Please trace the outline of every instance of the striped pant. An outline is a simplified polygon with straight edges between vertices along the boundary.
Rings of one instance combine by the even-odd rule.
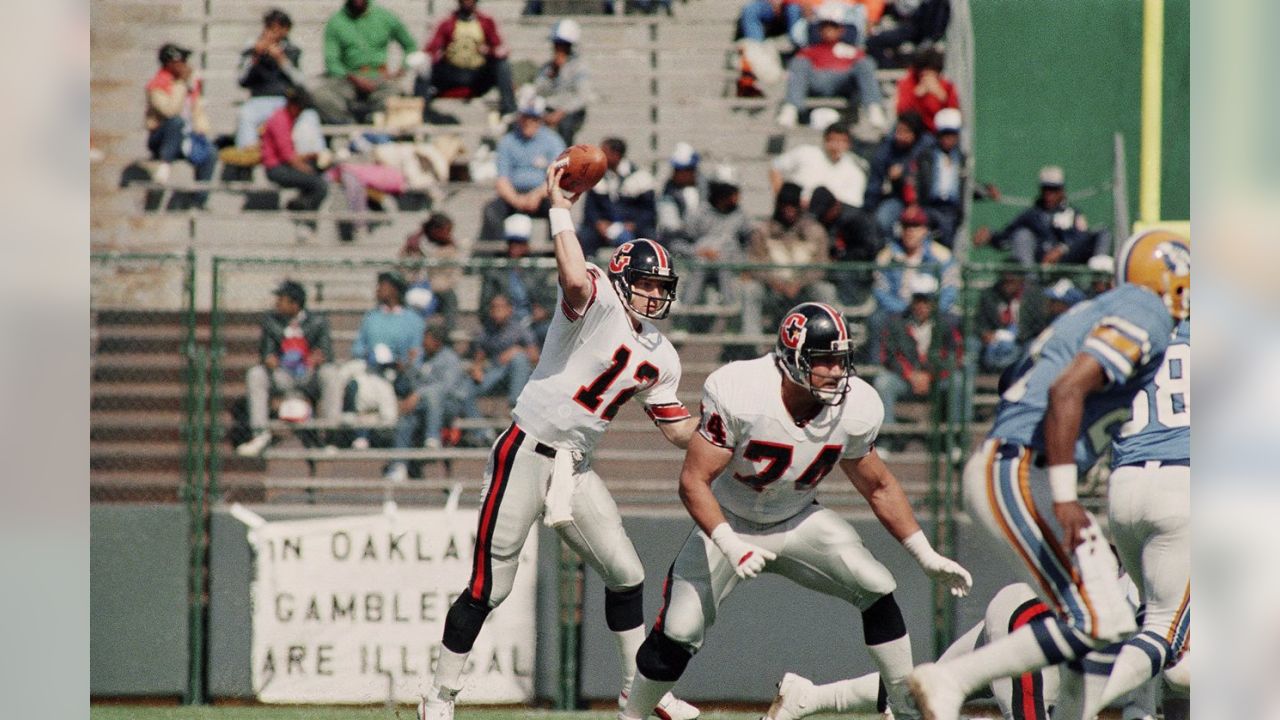
[[[473,562],[473,570],[467,591],[473,599],[496,609],[512,590],[521,550],[533,524],[543,513],[546,492],[554,466],[554,449],[540,442],[513,423],[495,442],[486,470]],[[624,528],[616,505],[600,477],[590,469],[573,476],[572,522],[558,527],[559,535],[601,576],[607,588],[614,590],[628,589],[641,584],[644,578],[643,566]]]
[[[964,484],[967,509],[993,535],[1011,548],[1024,577],[1054,611],[1071,634],[1051,632],[1041,642],[1051,659],[1080,657],[1088,648],[1104,645],[1099,634],[1106,631],[1099,624],[1100,614],[1132,613],[1128,607],[1097,607],[1093,595],[1102,595],[1123,603],[1123,595],[1115,578],[1099,578],[1117,584],[1111,588],[1095,588],[1092,594],[1076,563],[1062,543],[1063,533],[1054,516],[1045,469],[1035,462],[1036,451],[1016,443],[989,438],[971,459],[965,469]],[[1050,652],[1051,645],[1061,652]]]

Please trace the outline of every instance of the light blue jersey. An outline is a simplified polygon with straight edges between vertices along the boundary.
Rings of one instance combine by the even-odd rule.
[[[1113,447],[1112,467],[1116,467],[1149,461],[1176,462],[1189,462],[1190,448],[1191,381],[1190,320],[1186,319],[1177,326],[1160,368],[1152,380],[1135,397],[1132,409],[1132,419],[1122,426]]]
[[[1044,449],[1043,423],[1052,384],[1079,353],[1088,353],[1100,363],[1106,375],[1106,386],[1085,398],[1080,436],[1075,445],[1075,461],[1082,471],[1090,468],[1110,443],[1115,432],[1130,416],[1130,407],[1136,394],[1149,383],[1159,369],[1172,332],[1173,320],[1159,296],[1143,287],[1124,284],[1089,301],[1081,302],[1052,323],[1031,345],[1022,361],[1012,369],[1011,384],[1003,391],[990,436],[1040,450]]]

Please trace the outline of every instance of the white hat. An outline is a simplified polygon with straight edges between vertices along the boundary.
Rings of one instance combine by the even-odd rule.
[[[811,110],[809,124],[812,129],[823,131],[828,127],[840,121],[840,112],[834,108],[824,107],[820,107]]]
[[[1105,255],[1095,255],[1088,260],[1087,267],[1094,272],[1110,274],[1114,274],[1115,270],[1115,261],[1111,256]]]
[[[520,241],[527,242],[531,238],[533,227],[532,219],[529,215],[518,213],[507,217],[504,222],[504,237],[509,241]]]
[[[699,163],[700,159],[699,153],[687,142],[680,142],[676,144],[670,157],[670,163],[674,169],[684,169],[696,167]]]
[[[581,36],[581,29],[579,24],[573,19],[562,19],[553,26],[551,37],[552,42],[561,42],[573,45],[577,44],[580,40]]]
[[[838,24],[844,24],[846,15],[845,12],[845,6],[840,2],[831,1],[824,3],[817,8],[814,15],[814,20],[819,23],[827,22]]]
[[[913,273],[908,281],[908,286],[913,296],[918,295],[932,296],[938,292],[939,286],[939,282],[934,276],[924,273]]]
[[[415,72],[425,69],[429,64],[429,58],[425,52],[419,50],[407,54],[404,59],[403,63],[405,67]]]
[[[1039,183],[1042,186],[1055,187],[1065,187],[1065,174],[1061,166],[1044,166],[1039,173]]]
[[[522,102],[518,110],[519,114],[529,116],[542,117],[546,111],[546,100],[540,96],[535,95]]]
[[[937,132],[952,131],[960,131],[962,117],[959,110],[954,108],[945,108],[938,111],[935,115],[934,122]]]
[[[736,170],[732,166],[725,163],[719,163],[713,169],[710,175],[710,182],[729,186],[738,187],[739,183]]]

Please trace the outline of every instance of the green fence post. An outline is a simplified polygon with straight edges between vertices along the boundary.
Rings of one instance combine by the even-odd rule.
[[[190,355],[189,397],[191,401],[189,453],[191,457],[187,479],[190,551],[188,613],[188,683],[184,702],[189,705],[200,705],[205,703],[206,631],[206,569],[205,565],[207,533],[206,494],[203,484],[205,430],[203,407],[205,399],[204,379],[207,368],[205,354],[196,348]]]
[[[583,570],[581,561],[573,549],[561,540],[557,540],[559,547],[560,656],[560,672],[557,710],[576,710],[578,705],[580,670],[579,666],[580,644],[580,630],[582,615]]]

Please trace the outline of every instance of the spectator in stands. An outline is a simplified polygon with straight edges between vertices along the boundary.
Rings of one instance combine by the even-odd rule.
[[[793,265],[820,265],[829,262],[828,239],[822,225],[801,210],[801,187],[793,183],[784,183],[776,196],[775,210],[771,218],[756,226],[751,235],[747,256],[748,262],[774,264],[777,268],[752,271],[750,278],[743,281],[741,290],[743,307],[742,330],[744,334],[757,334],[773,324],[774,318],[800,302],[815,301],[836,304],[835,288],[824,279],[824,270],[816,267],[792,268]]]
[[[777,116],[777,123],[785,128],[795,126],[808,97],[844,97],[848,99],[850,109],[860,108],[868,125],[881,131],[888,127],[888,120],[882,105],[883,97],[875,73],[876,63],[860,49],[843,41],[843,10],[825,3],[814,12],[819,25],[819,40],[803,48],[788,63],[786,99]]]
[[[390,10],[374,6],[372,0],[345,0],[343,8],[330,17],[324,29],[325,74],[312,90],[316,108],[325,123],[347,124],[363,121],[374,112],[383,111],[387,98],[399,94],[398,76],[392,74],[386,65],[389,43],[394,40],[406,54],[415,52],[417,44],[400,19]]]
[[[503,240],[503,227],[506,217],[516,212],[538,217],[545,217],[549,208],[546,192],[546,167],[566,148],[563,140],[553,131],[545,126],[542,119],[546,109],[545,102],[541,97],[532,97],[521,107],[514,127],[499,141],[496,152],[497,178],[495,182],[497,196],[484,207],[480,240]]]
[[[295,130],[301,118],[309,109],[311,101],[305,89],[298,87],[290,87],[285,90],[285,105],[273,113],[263,126],[261,138],[262,162],[269,180],[282,187],[298,189],[300,194],[286,205],[287,209],[298,211],[315,211],[321,206],[328,192],[328,182],[318,164],[319,156],[317,152],[300,152],[294,143]]]
[[[771,86],[783,78],[783,66],[778,47],[766,39],[787,35],[794,47],[803,47],[807,42],[807,29],[804,19],[804,7],[799,3],[782,0],[752,0],[745,5],[740,13],[735,38],[738,42],[740,74],[737,84],[737,96],[742,97],[760,97],[765,94],[761,86]]]
[[[886,6],[886,15],[895,19],[893,23],[885,22],[867,38],[866,48],[869,54],[883,67],[901,67],[904,63],[903,46],[909,44],[916,47],[944,39],[950,18],[950,0],[892,0],[892,4]]]
[[[463,274],[463,268],[459,266],[424,267],[423,262],[458,262],[465,258],[453,236],[454,224],[451,217],[441,212],[434,212],[423,222],[419,231],[409,236],[399,254],[401,262],[401,272],[411,287],[420,287],[425,283],[436,299],[435,312],[443,317],[445,324],[452,326],[456,318],[457,304],[455,288]]]
[[[1095,255],[1088,260],[1087,267],[1094,273],[1090,279],[1087,294],[1090,298],[1095,297],[1115,287],[1115,261],[1110,255]]]
[[[769,170],[770,187],[776,195],[787,181],[802,187],[802,202],[807,204],[816,187],[824,187],[831,191],[843,204],[861,208],[867,189],[867,169],[865,161],[851,151],[851,141],[847,126],[842,123],[835,123],[824,128],[822,148],[808,144],[798,146],[775,158]]]
[[[621,138],[609,137],[601,141],[600,146],[607,160],[607,170],[603,178],[585,195],[582,227],[578,234],[585,254],[589,258],[601,248],[611,249],[617,246],[640,237],[653,238],[656,230],[656,210],[655,181],[649,172],[639,168],[626,158],[627,146]]]
[[[952,312],[959,292],[960,282],[960,269],[951,251],[941,244],[930,239],[927,216],[921,208],[913,205],[907,207],[900,216],[901,236],[880,251],[876,259],[877,269],[874,273],[873,292],[878,306],[868,322],[870,358],[874,361],[883,363],[883,345],[890,318],[900,315],[906,311],[911,299],[912,280],[918,275],[929,275],[940,281],[937,310],[944,313]]]
[[[1001,372],[1017,360],[1024,346],[1025,334],[1020,322],[1027,288],[1025,273],[1007,271],[1002,273],[996,283],[982,292],[975,321],[981,343],[980,366],[984,372]]]
[[[400,416],[396,426],[394,447],[438,449],[443,446],[442,434],[445,427],[459,417],[465,416],[473,402],[475,384],[468,378],[463,360],[448,343],[448,324],[434,323],[427,326],[422,338],[423,363],[417,371],[405,375],[401,383],[408,390],[400,400]],[[384,477],[390,480],[403,481],[412,475],[417,476],[415,464],[397,460],[389,464]]]
[[[1065,188],[1065,174],[1059,166],[1045,166],[1039,173],[1040,192],[1033,206],[1024,211],[994,237],[993,241],[998,248],[1011,252],[1015,261],[1025,266],[1064,264],[1085,264],[1093,255],[1106,253],[1111,246],[1110,232],[1104,228],[1091,231],[1085,215],[1068,203]]]
[[[584,124],[591,95],[588,73],[576,50],[581,37],[580,25],[572,19],[563,19],[556,23],[551,32],[552,58],[539,69],[533,83],[534,91],[547,101],[548,111],[544,119],[547,125],[557,132],[567,145],[572,145],[577,133]]]
[[[906,206],[915,202],[915,188],[911,181],[918,156],[932,143],[923,131],[923,120],[912,112],[898,117],[893,132],[880,143],[870,163],[870,173],[862,206],[874,214],[881,237],[891,237],[894,233],[894,224]]]
[[[202,101],[202,83],[188,62],[191,50],[167,42],[158,51],[160,68],[146,84],[146,99],[145,126],[148,131],[147,146],[152,158],[160,162],[151,176],[156,183],[168,183],[173,162],[184,159],[192,164],[196,181],[207,181],[212,177],[217,158],[208,139],[209,125]],[[207,199],[207,192],[174,193],[169,209],[203,208]]]
[[[366,313],[362,319],[358,334],[352,348],[352,355],[358,361],[363,361],[368,365],[385,364],[373,354],[380,344],[390,350],[394,364],[402,371],[421,363],[418,350],[425,322],[419,314],[405,307],[404,298],[409,283],[398,272],[385,271],[378,274],[375,295],[378,305]]]
[[[940,242],[949,248],[953,247],[955,234],[963,215],[965,193],[967,189],[966,155],[959,146],[961,123],[960,111],[953,108],[945,108],[937,113],[934,123],[937,133],[935,142],[926,143],[916,155],[916,161],[911,171],[918,201],[927,214]]]
[[[720,165],[712,170],[708,184],[707,201],[690,214],[684,230],[687,237],[676,240],[670,246],[673,253],[691,260],[727,263],[745,261],[745,249],[751,237],[752,229],[751,221],[740,206],[740,188],[734,169],[727,165]],[[680,295],[681,304],[696,305],[703,303],[703,293],[709,279],[717,288],[721,299],[726,304],[739,298],[738,269],[705,270],[695,267],[681,270]],[[696,329],[706,329],[704,323],[690,323]]]
[[[539,349],[529,328],[516,319],[511,301],[505,295],[497,294],[489,301],[487,318],[482,331],[476,342],[476,349],[470,369],[471,378],[477,383],[476,396],[490,396],[505,392],[510,405],[514,406],[519,395],[530,376],[539,356]]]
[[[657,206],[657,240],[669,248],[678,243],[694,240],[687,232],[687,222],[706,202],[708,190],[707,180],[699,174],[700,156],[689,143],[679,142],[670,157],[671,175],[664,185]]]
[[[424,50],[431,64],[424,68],[415,82],[414,93],[429,101],[440,96],[447,97],[459,89],[465,89],[465,97],[480,97],[496,86],[499,93],[499,112],[503,114],[514,113],[517,107],[507,49],[493,17],[477,9],[478,0],[458,0],[457,9],[438,24]]]
[[[938,112],[946,108],[959,108],[959,98],[954,83],[943,75],[944,54],[938,47],[927,46],[919,49],[914,56],[906,74],[898,83],[896,104],[898,117],[911,112],[923,120],[925,128],[930,133],[938,132],[935,123]]]
[[[818,9],[824,5],[830,6],[828,12],[835,18],[838,12],[842,28],[841,39],[846,43],[855,47],[864,48],[869,26],[873,23],[871,14],[875,13],[874,21],[878,20],[883,11],[883,3],[878,0],[801,0],[800,4],[804,7],[805,17],[810,20],[807,26],[805,36],[805,45],[818,41],[819,35]]]
[[[304,79],[299,67],[301,50],[288,39],[293,22],[287,13],[273,8],[264,15],[262,32],[242,52],[238,79],[239,85],[250,92],[250,97],[239,107],[237,119],[236,147],[245,148],[259,145],[260,132],[265,122],[286,103],[286,90],[304,87]],[[293,143],[301,153],[318,153],[325,149],[319,116],[314,110],[308,110],[298,117],[295,124]]]
[[[1033,340],[1041,333],[1057,318],[1076,304],[1086,299],[1085,293],[1068,278],[1062,278],[1042,289],[1028,281],[1028,289],[1024,296],[1026,300],[1020,318],[1020,336],[1024,345]]]
[[[535,311],[541,308],[543,314],[548,316],[547,309],[555,307],[557,279],[554,269],[533,267],[519,261],[529,256],[529,245],[533,228],[532,218],[523,214],[513,214],[506,219],[504,229],[507,245],[506,258],[513,264],[506,268],[486,270],[483,277],[480,299],[480,307],[488,307],[495,296],[503,295],[511,304],[516,321],[531,327],[535,321]]]
[[[886,423],[896,422],[896,404],[903,396],[925,401],[934,389],[947,394],[949,419],[959,421],[962,412],[964,387],[962,371],[963,345],[957,317],[937,310],[938,281],[933,276],[916,274],[909,282],[910,301],[906,310],[893,316],[888,324],[884,370],[874,379],[874,386],[884,405],[884,418]],[[890,439],[890,449],[899,449]]]
[[[317,416],[327,420],[337,419],[342,398],[339,368],[334,365],[328,318],[306,311],[306,293],[302,285],[293,281],[284,281],[275,289],[275,308],[262,318],[259,348],[259,363],[248,370],[246,381],[252,438],[237,447],[237,454],[244,456],[258,456],[270,445],[272,438],[269,423],[271,399],[287,395],[304,397],[318,408]]]
[[[874,260],[880,249],[880,242],[875,223],[869,214],[858,208],[840,202],[827,187],[819,187],[813,191],[808,208],[814,218],[826,231],[829,241],[829,254],[832,262],[859,262],[868,263]],[[870,289],[870,271],[832,270],[829,275],[837,290],[837,295],[842,303],[855,304],[865,300]]]

